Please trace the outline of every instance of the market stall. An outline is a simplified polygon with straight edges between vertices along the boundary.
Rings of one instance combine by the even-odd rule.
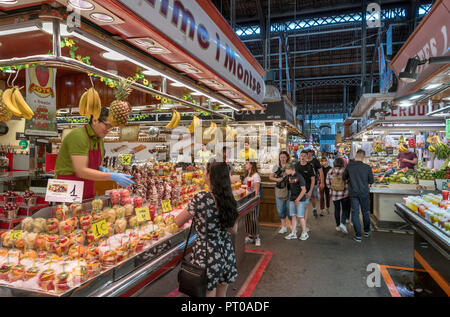
[[[103,165],[114,171],[133,175],[137,184],[131,188],[118,191],[112,182],[96,182],[97,199],[48,207],[31,213],[11,224],[2,235],[1,269],[0,288],[6,295],[43,296],[133,296],[178,262],[187,231],[186,226],[178,229],[172,220],[199,190],[204,189],[202,166],[196,166],[191,159],[201,143],[236,142],[236,130],[229,125],[236,119],[233,111],[265,109],[261,104],[265,90],[263,78],[264,71],[211,3],[178,2],[162,15],[148,2],[99,0],[83,2],[94,7],[89,10],[71,1],[62,0],[48,5],[46,1],[28,1],[24,7],[17,4],[0,4],[1,10],[14,12],[14,18],[7,14],[0,18],[0,60],[2,99],[0,119],[7,122],[26,121],[21,136],[29,141],[29,173],[44,180],[45,171],[52,177],[51,168],[63,140],[71,129],[88,124],[91,115],[96,119],[102,107],[110,107],[110,122],[115,126],[105,138],[105,155]],[[244,216],[257,208],[260,202],[237,181],[232,190],[239,207],[239,230],[234,240],[238,262],[242,261],[244,249]],[[186,37],[186,27],[177,14],[192,10],[198,13]],[[68,193],[69,182],[51,185],[49,181],[45,194]],[[74,9],[79,10],[78,23],[72,23]],[[184,154],[181,160],[173,157],[174,145],[176,154]],[[5,180],[22,175],[4,174]],[[209,35],[212,30],[216,35],[214,43]],[[175,23],[165,23],[170,15]],[[72,196],[79,198],[74,187]]]
[[[450,296],[450,292],[448,287],[450,279],[448,268],[448,262],[450,259],[450,221],[448,191],[440,195],[410,196],[404,197],[403,202],[395,204],[395,212],[411,226],[414,230],[414,295],[419,297],[424,296],[441,296],[446,297]]]

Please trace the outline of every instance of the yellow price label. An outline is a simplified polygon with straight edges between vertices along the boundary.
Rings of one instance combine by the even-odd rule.
[[[91,227],[94,235],[94,238],[97,239],[109,233],[108,228],[106,221],[106,219],[102,219],[92,223]]]
[[[122,165],[130,165],[131,163],[132,158],[132,154],[123,154],[122,157]]]
[[[10,236],[11,240],[13,241],[22,239],[22,235],[23,231],[21,230],[12,230]]]
[[[140,208],[135,208],[136,215],[138,222],[150,221],[151,220],[148,206]]]
[[[163,212],[165,213],[167,212],[171,212],[172,210],[171,203],[170,205],[170,200],[162,200],[161,203]]]

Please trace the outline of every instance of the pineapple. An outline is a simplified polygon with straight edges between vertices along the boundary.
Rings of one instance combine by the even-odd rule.
[[[131,106],[129,104],[126,100],[131,92],[132,91],[131,84],[126,81],[128,80],[122,79],[118,84],[116,88],[115,96],[116,100],[111,103],[109,113],[109,120],[113,126],[124,126],[128,121],[128,117],[131,110]]]
[[[2,97],[3,91],[0,90],[0,122],[2,122],[10,120],[12,116],[12,112],[4,105],[2,101]]]

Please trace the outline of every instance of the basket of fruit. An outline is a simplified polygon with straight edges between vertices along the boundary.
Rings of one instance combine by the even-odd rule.
[[[11,202],[11,203],[15,203],[17,202],[18,194],[13,191],[6,191],[3,195],[5,204],[6,203]]]
[[[18,211],[19,207],[16,202],[7,202],[3,207],[3,209],[4,217],[8,219],[8,220],[15,219],[17,216]]]
[[[23,197],[23,204],[27,206],[35,206],[37,202],[37,197],[35,193],[30,190],[26,190]]]

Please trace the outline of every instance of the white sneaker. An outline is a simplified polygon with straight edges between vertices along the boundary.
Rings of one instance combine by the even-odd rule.
[[[340,226],[339,227],[342,232],[346,234],[348,233],[346,226],[344,224],[340,224]]]
[[[256,238],[255,241],[255,246],[261,246],[261,239],[260,238]]]
[[[296,233],[290,233],[289,235],[285,236],[285,239],[289,240],[296,239],[297,239],[297,237]]]
[[[340,226],[337,226],[336,228],[336,232],[337,230],[339,233],[340,229]]]
[[[287,232],[287,228],[286,227],[282,227],[279,231],[278,233],[281,234],[283,234]]]
[[[302,232],[301,237],[300,235],[299,239],[305,241],[303,240],[307,240],[309,237],[309,236],[307,232]]]

